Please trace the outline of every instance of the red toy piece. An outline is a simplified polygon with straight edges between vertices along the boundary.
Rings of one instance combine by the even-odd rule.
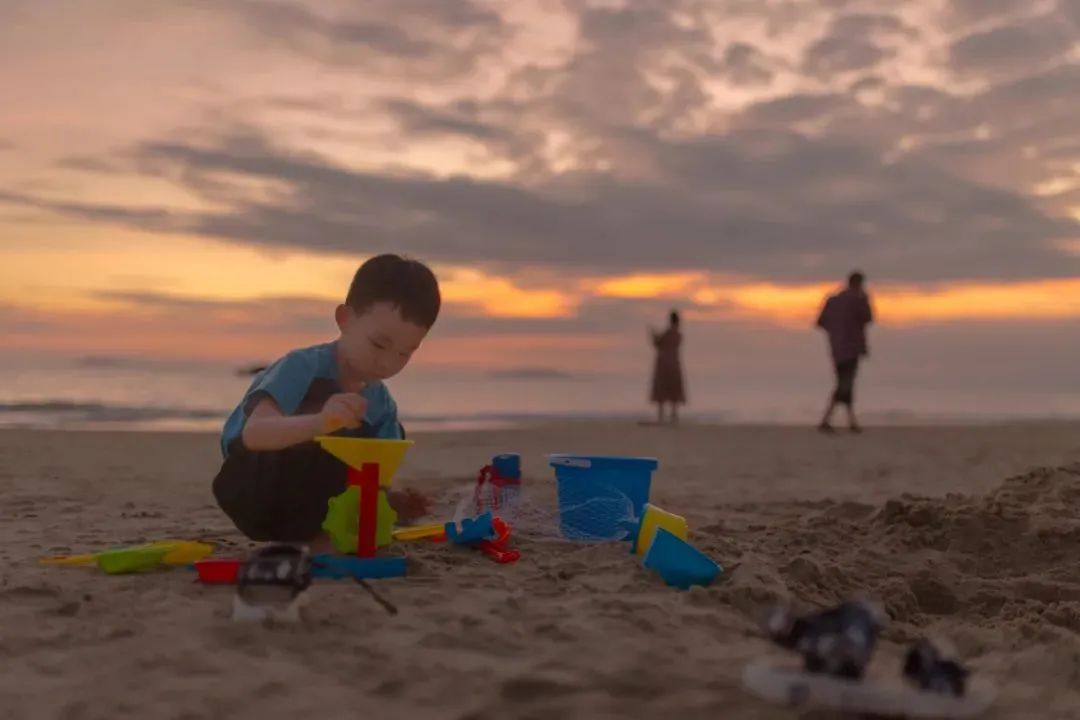
[[[377,527],[379,464],[365,463],[360,470],[349,467],[347,481],[350,486],[359,486],[358,519],[358,539],[356,553],[360,558],[368,558],[375,557],[377,548],[376,531]]]
[[[240,559],[210,558],[197,561],[194,564],[200,582],[207,584],[236,584],[241,563]]]
[[[478,544],[478,548],[486,555],[499,564],[513,563],[520,558],[520,551],[506,547],[511,533],[511,527],[509,523],[497,517],[492,519],[492,527],[495,532],[495,538],[488,540],[481,540]]]
[[[505,564],[514,562],[520,558],[520,551],[513,549],[504,549],[489,540],[481,540],[478,546],[481,551],[497,563],[501,564]]]

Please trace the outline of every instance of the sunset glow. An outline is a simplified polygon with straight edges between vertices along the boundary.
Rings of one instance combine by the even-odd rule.
[[[855,11],[834,3],[702,3],[699,12],[684,12],[678,4],[462,0],[411,4],[282,0],[276,2],[148,4],[138,12],[109,1],[53,11],[41,3],[16,3],[0,12],[0,94],[11,108],[0,115],[0,344],[32,352],[248,360],[333,336],[333,313],[360,262],[379,252],[399,252],[426,260],[442,280],[444,312],[421,357],[433,367],[600,367],[623,362],[641,366],[650,350],[644,331],[677,308],[719,347],[733,328],[773,339],[809,331],[822,303],[854,266],[866,270],[880,331],[905,333],[936,325],[1009,334],[1031,323],[1066,328],[1080,320],[1080,165],[1071,100],[1080,86],[1076,49],[1056,36],[1001,49],[994,38],[1020,37],[1076,22],[1069,3],[1053,0],[1004,13],[1001,3],[919,3]]]

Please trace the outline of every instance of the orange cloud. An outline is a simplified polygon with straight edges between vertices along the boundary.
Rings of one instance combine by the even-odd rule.
[[[1080,279],[1006,282],[962,282],[929,289],[916,286],[882,285],[870,288],[880,322],[888,324],[909,324],[922,321],[1012,320],[1028,318],[1041,320],[1080,318]],[[599,296],[633,299],[671,298],[689,303],[688,316],[700,320],[741,318],[787,325],[802,325],[813,319],[825,297],[837,287],[832,283],[785,284],[762,282],[740,282],[725,278],[711,281],[704,273],[672,273],[648,275],[638,274],[607,279],[593,286],[593,293]]]
[[[906,286],[886,285],[870,289],[880,324],[908,325],[920,322],[1008,320],[1031,319],[1044,320],[1080,318],[1080,278],[1002,283],[960,283],[933,289]],[[722,317],[748,317],[789,325],[799,325],[811,320],[825,298],[836,286],[827,284],[779,285],[763,282],[699,290],[694,298],[704,311],[696,314],[699,319]]]
[[[572,316],[582,299],[563,290],[551,288],[525,288],[506,278],[487,276],[475,270],[458,268],[442,272],[440,283],[444,300],[449,303],[465,306],[489,317],[554,318]]]
[[[86,226],[72,236],[70,227],[45,225],[21,227],[0,263],[0,346],[77,353],[135,354],[156,357],[244,358],[256,355],[271,357],[294,346],[323,341],[333,333],[332,308],[341,299],[362,256],[269,253],[195,238],[173,238],[169,243],[148,244],[137,233]],[[634,300],[662,299],[684,307],[688,317],[701,321],[732,320],[806,328],[834,283],[785,283],[751,281],[700,271],[637,273],[570,281],[555,276],[531,275],[528,283],[520,279],[531,268],[522,268],[519,276],[492,275],[474,267],[437,266],[449,312],[482,317],[565,320],[565,330],[551,335],[530,335],[526,325],[516,334],[439,339],[436,334],[423,362],[491,366],[533,362],[538,358],[575,357],[575,350],[602,351],[611,346],[612,338],[585,338],[575,332],[574,319],[581,305],[596,297],[626,301],[631,314]],[[871,286],[880,323],[907,326],[922,322],[1080,319],[1080,279],[942,284],[931,288],[900,284]]]
[[[877,295],[877,305],[883,321],[899,324],[909,324],[921,321],[950,320],[1002,320],[1033,319],[1044,320],[1080,318],[1080,279],[1062,279],[1011,283],[1007,284],[975,283],[958,284],[930,291],[906,288],[885,288]]]
[[[686,296],[689,290],[706,280],[704,273],[697,272],[679,273],[635,274],[610,278],[587,284],[595,295],[602,297],[633,299],[644,299]]]

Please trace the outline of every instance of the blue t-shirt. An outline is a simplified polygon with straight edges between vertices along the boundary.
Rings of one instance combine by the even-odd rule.
[[[230,445],[240,437],[249,414],[263,395],[272,397],[285,416],[319,412],[325,400],[333,394],[341,392],[336,352],[337,342],[332,342],[292,351],[259,373],[252,382],[241,401],[226,421],[221,436],[222,455],[228,457]],[[360,393],[369,402],[361,428],[340,431],[336,434],[389,439],[401,439],[402,430],[398,420],[396,404],[386,386],[379,381],[367,385]]]

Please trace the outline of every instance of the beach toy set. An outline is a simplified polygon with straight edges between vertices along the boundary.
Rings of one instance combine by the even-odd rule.
[[[640,557],[644,567],[658,573],[669,586],[685,590],[694,585],[708,586],[723,571],[720,566],[688,542],[688,525],[685,518],[649,503],[652,476],[659,463],[653,458],[598,456],[556,454],[547,458],[556,475],[561,534],[569,540],[592,542],[630,539],[632,553]]]
[[[317,579],[351,579],[358,581],[405,576],[407,569],[406,557],[377,557],[376,552],[396,541],[433,540],[473,548],[500,564],[515,562],[521,553],[508,547],[511,531],[509,522],[488,512],[463,520],[459,526],[451,522],[395,529],[397,514],[389,504],[386,493],[412,441],[320,436],[315,439],[323,448],[348,466],[346,491],[328,501],[327,514],[322,526],[329,536],[338,554],[324,553],[309,557],[311,577]],[[96,567],[109,574],[143,572],[166,567],[189,567],[195,569],[199,582],[212,585],[237,584],[251,562],[264,562],[265,558],[257,553],[246,560],[233,557],[211,557],[214,547],[207,543],[184,540],[163,540],[138,545],[108,549],[97,553],[45,558],[41,563],[55,566]],[[520,462],[517,455],[500,455],[481,471],[481,475],[502,487],[509,483],[520,484]],[[508,496],[498,493],[496,503],[499,510],[509,507]],[[287,545],[271,545],[270,548],[287,548]]]
[[[403,556],[379,557],[376,552],[396,542],[425,540],[475,548],[498,564],[512,563],[520,558],[520,552],[508,547],[511,531],[511,524],[489,511],[456,524],[452,522],[396,528],[397,514],[390,505],[386,493],[412,441],[323,436],[314,438],[324,450],[332,454],[348,466],[346,491],[328,501],[328,511],[322,526],[338,554],[319,554],[311,557],[311,577],[318,579],[352,579],[358,581],[405,576],[408,562]],[[245,561],[233,558],[208,558],[193,563],[201,581],[208,584],[232,584],[242,575]],[[504,473],[512,456],[498,456],[493,464],[503,463]]]
[[[408,559],[400,556],[379,556],[379,551],[397,542],[430,541],[469,548],[500,564],[515,563],[522,555],[509,546],[512,518],[520,503],[521,465],[519,454],[497,454],[479,473],[473,495],[474,517],[450,522],[395,528],[398,517],[386,495],[412,441],[320,436],[314,441],[347,466],[346,490],[328,501],[323,527],[337,552],[312,555],[289,544],[275,544],[262,548],[247,559],[212,557],[212,545],[190,541],[162,541],[85,555],[45,559],[47,564],[84,566],[95,565],[110,574],[145,571],[165,566],[192,566],[200,582],[210,585],[238,585],[234,614],[245,619],[259,615],[253,608],[265,590],[273,596],[276,581],[290,578],[291,606],[314,579],[351,579],[360,584],[391,612],[397,611],[365,582],[369,580],[405,576]],[[560,534],[569,541],[628,541],[645,568],[656,572],[671,586],[681,588],[712,583],[722,570],[718,565],[687,542],[688,528],[684,518],[649,503],[652,475],[659,463],[653,458],[644,458],[555,454],[548,457],[556,475]]]

